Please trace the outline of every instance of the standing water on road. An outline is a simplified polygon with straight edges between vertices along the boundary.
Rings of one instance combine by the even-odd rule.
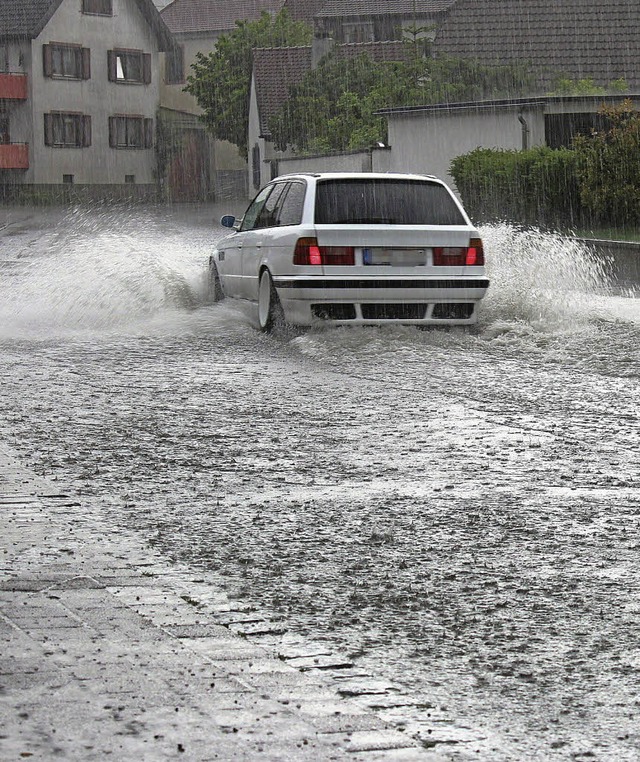
[[[114,524],[135,528],[170,557],[221,576],[230,592],[280,622],[289,634],[310,637],[423,698],[423,709],[398,709],[396,718],[444,759],[637,760],[640,658],[636,626],[640,603],[639,390],[640,302],[631,291],[611,286],[608,269],[572,239],[500,225],[483,229],[492,284],[475,331],[420,331],[409,328],[318,329],[278,339],[258,334],[248,313],[234,304],[205,305],[206,260],[218,230],[208,211],[104,210],[48,212],[3,228],[0,243],[1,434],[39,471],[73,482]]]

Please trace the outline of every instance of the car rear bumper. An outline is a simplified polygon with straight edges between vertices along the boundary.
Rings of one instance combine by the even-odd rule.
[[[477,322],[476,306],[486,293],[490,281],[486,277],[434,278],[390,277],[384,278],[285,278],[274,280],[288,322],[301,325],[310,325],[320,321],[341,324],[378,325],[392,323],[423,325],[463,325]]]

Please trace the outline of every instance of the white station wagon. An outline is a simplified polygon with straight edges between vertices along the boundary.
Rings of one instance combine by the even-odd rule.
[[[377,325],[395,323],[422,325],[463,325],[477,322],[477,307],[490,285],[484,271],[484,256],[481,238],[451,190],[436,177],[418,175],[363,173],[289,174],[275,178],[256,195],[241,220],[229,215],[222,218],[221,224],[235,231],[218,242],[210,260],[210,292],[215,301],[228,297],[257,303],[259,327],[265,332],[285,323],[306,326],[321,322],[348,325]]]

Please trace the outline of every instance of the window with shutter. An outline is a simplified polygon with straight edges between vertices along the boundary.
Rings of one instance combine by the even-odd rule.
[[[43,44],[43,71],[45,76],[51,78],[80,79],[90,79],[90,50],[79,45],[57,43]]]
[[[73,148],[87,147],[91,145],[91,117],[83,114],[60,112],[53,112],[44,114],[44,127],[45,145],[54,147]]]
[[[103,15],[109,16],[113,15],[112,0],[82,0],[82,14]]]
[[[143,53],[142,51],[120,50],[115,49],[108,51],[108,79],[113,82],[129,84],[149,84],[151,81],[151,55]]]
[[[109,143],[112,148],[123,149],[140,149],[153,147],[153,120],[139,116],[119,115],[109,116]]]
[[[165,84],[181,84],[185,82],[184,71],[184,48],[181,46],[176,46],[166,54],[165,61]]]

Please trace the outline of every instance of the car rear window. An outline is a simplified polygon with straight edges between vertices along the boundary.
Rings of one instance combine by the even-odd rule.
[[[446,188],[439,184],[421,180],[375,179],[355,179],[346,178],[319,181],[316,188],[315,215],[315,224],[373,224],[422,225],[464,225],[465,221],[453,198]]]

